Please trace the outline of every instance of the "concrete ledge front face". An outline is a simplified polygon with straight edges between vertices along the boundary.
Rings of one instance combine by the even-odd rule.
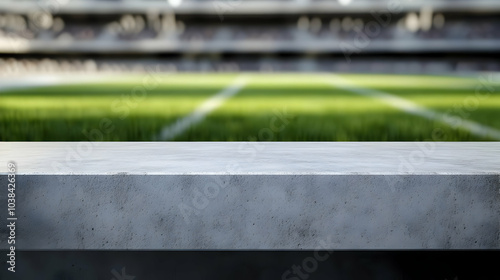
[[[18,222],[16,248],[23,250],[54,249],[164,249],[215,250],[264,249],[268,250],[299,249],[500,249],[500,184],[498,175],[430,175],[18,175],[16,193]],[[7,185],[7,175],[0,175],[0,185]],[[6,228],[1,227],[2,240],[7,236]],[[6,200],[6,191],[2,189],[0,200]],[[1,219],[6,220],[6,211],[1,211]],[[2,242],[2,250],[8,247]]]

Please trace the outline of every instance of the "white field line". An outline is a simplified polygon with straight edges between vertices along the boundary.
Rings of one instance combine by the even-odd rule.
[[[18,80],[14,79],[13,80],[1,79],[0,82],[0,93],[4,91],[18,89],[23,89],[37,87],[49,86],[56,85],[62,82],[62,79],[55,77],[41,77],[37,78],[30,78],[22,80]]]
[[[102,76],[95,76],[93,75],[81,76],[59,75],[38,76],[14,77],[9,78],[5,77],[0,78],[0,94],[6,91],[20,90],[32,88],[45,87],[64,85],[98,82],[103,80],[106,78]]]
[[[164,127],[158,137],[159,140],[171,140],[184,132],[193,125],[198,123],[204,119],[208,114],[219,107],[229,98],[237,94],[240,90],[244,88],[248,81],[247,76],[239,76],[226,88],[216,94],[207,100],[198,107],[189,115],[181,119],[177,120],[174,124]]]
[[[471,121],[461,118],[459,123],[456,122],[444,113],[437,112],[426,108],[406,99],[384,92],[373,89],[360,87],[348,80],[337,75],[331,75],[328,81],[332,86],[336,87],[361,95],[377,99],[391,106],[411,114],[432,120],[436,120],[446,124],[454,128],[461,128],[468,131],[472,134],[476,136],[495,139],[496,140],[500,140],[500,130],[493,128]]]

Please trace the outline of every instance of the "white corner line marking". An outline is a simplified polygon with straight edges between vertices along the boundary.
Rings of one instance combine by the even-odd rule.
[[[238,77],[227,87],[210,98],[204,102],[198,107],[189,115],[181,119],[178,119],[174,124],[164,127],[161,131],[158,137],[158,140],[171,140],[186,131],[191,126],[200,122],[211,112],[219,107],[229,98],[235,95],[239,92],[245,87],[248,82],[248,77],[244,75]]]
[[[471,121],[460,118],[458,122],[455,117],[450,117],[443,113],[437,112],[426,108],[406,99],[384,92],[373,89],[360,87],[348,80],[337,75],[333,74],[327,81],[333,86],[361,95],[374,98],[380,100],[389,105],[405,112],[431,120],[436,120],[446,124],[454,128],[461,128],[468,131],[472,134],[476,136],[495,139],[496,140],[500,140],[500,130]]]

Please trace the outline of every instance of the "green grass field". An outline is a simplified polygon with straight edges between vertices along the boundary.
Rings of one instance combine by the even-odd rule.
[[[201,119],[176,135],[172,140],[179,141],[421,141],[425,140],[464,141],[499,140],[494,134],[477,133],[462,124],[466,121],[494,132],[500,131],[500,79],[465,77],[397,75],[340,75],[351,83],[350,88],[358,87],[385,93],[402,98],[440,116],[445,116],[448,121],[443,122],[441,117],[427,118],[413,114],[380,98],[360,95],[349,88],[335,86],[329,74],[246,74],[248,82],[237,94],[231,97]],[[112,78],[93,83],[26,88],[0,91],[0,141],[85,141],[94,140],[117,141],[148,141],[155,140],[163,128],[174,124],[189,115],[208,99],[229,86],[238,74],[165,74],[154,76],[159,84],[144,84],[145,75],[138,74]]]

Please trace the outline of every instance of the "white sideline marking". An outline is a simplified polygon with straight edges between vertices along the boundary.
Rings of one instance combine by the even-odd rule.
[[[450,117],[443,113],[437,112],[426,108],[408,100],[391,94],[373,89],[360,87],[356,85],[348,80],[337,75],[332,75],[333,80],[331,79],[328,80],[330,84],[336,87],[356,93],[360,95],[371,97],[382,101],[389,105],[405,112],[432,120],[437,120],[454,128],[458,127],[467,130],[472,134],[476,136],[495,139],[496,140],[500,140],[500,130],[493,128],[471,121],[460,118],[460,120],[457,124],[455,117]]]
[[[0,79],[0,92],[17,89],[25,89],[29,88],[56,85],[61,83],[62,79],[55,77],[32,77],[25,79],[21,80],[11,79]]]
[[[231,85],[216,94],[207,100],[193,111],[190,115],[178,120],[173,124],[163,128],[159,136],[159,140],[171,140],[187,130],[191,126],[203,120],[205,116],[222,105],[227,99],[233,96],[239,92],[246,85],[248,80],[247,76],[240,76],[234,80]]]
[[[66,85],[84,83],[88,83],[97,82],[105,79],[107,77],[90,75],[86,76],[78,76],[60,75],[54,74],[56,75],[38,76],[6,77],[0,78],[0,94],[6,91],[21,90],[33,88],[37,88],[53,86]]]

